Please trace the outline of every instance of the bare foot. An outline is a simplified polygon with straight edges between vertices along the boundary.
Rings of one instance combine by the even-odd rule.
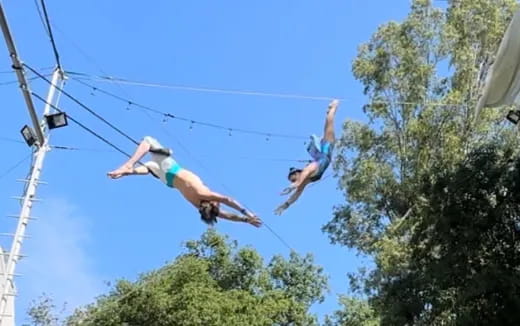
[[[115,170],[108,173],[108,176],[113,179],[117,179],[129,174],[132,172],[133,168],[131,165],[124,165],[119,168]]]
[[[336,110],[339,104],[339,100],[335,99],[333,100],[329,103],[327,113],[328,113],[332,110]]]

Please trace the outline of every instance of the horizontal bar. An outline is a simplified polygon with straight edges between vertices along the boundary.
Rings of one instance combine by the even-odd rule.
[[[19,179],[15,180],[18,182],[27,183],[31,181],[28,179]],[[44,181],[41,181],[35,180],[36,183],[44,185],[47,185],[48,183]]]
[[[0,236],[7,237],[15,237],[15,234],[11,233],[0,233]],[[27,235],[23,235],[21,237],[25,238],[29,238],[31,237]]]
[[[21,217],[18,215],[13,214],[11,215],[7,215],[7,217],[12,218],[18,219]],[[28,217],[29,220],[36,220],[39,218],[35,217]]]
[[[15,255],[15,257],[20,258],[26,258],[29,256],[25,255]],[[9,257],[10,256],[9,253],[0,253],[0,257],[1,256]]]
[[[7,274],[9,276],[18,277],[24,276],[21,274],[15,273],[13,274]],[[0,272],[0,275],[5,276],[6,274],[7,273],[3,272]]]
[[[24,200],[25,198],[26,197],[18,196],[12,196],[11,199],[20,200]],[[34,202],[40,202],[43,200],[36,198],[31,198],[30,200]]]

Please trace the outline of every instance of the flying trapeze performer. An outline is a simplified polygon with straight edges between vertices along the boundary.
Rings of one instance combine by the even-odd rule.
[[[130,159],[120,167],[113,171],[108,173],[108,176],[115,179],[130,175],[145,175],[150,174],[164,182],[167,186],[178,189],[185,198],[188,201],[198,209],[202,220],[209,225],[216,223],[218,217],[232,221],[248,223],[256,227],[260,227],[262,223],[260,219],[253,213],[249,211],[235,200],[231,198],[212,191],[207,187],[197,175],[190,171],[181,167],[171,156],[172,150],[165,148],[154,138],[147,136],[143,140],[139,145],[136,151]],[[226,205],[240,212],[243,216],[229,212],[220,209],[220,204]],[[151,153],[151,160],[141,165],[135,166],[147,153]]]
[[[311,183],[320,180],[331,161],[335,141],[334,126],[334,117],[339,104],[339,100],[333,100],[329,105],[327,111],[323,138],[320,138],[315,135],[311,135],[311,141],[307,150],[314,160],[302,169],[298,169],[293,167],[289,170],[288,178],[291,183],[290,186],[282,191],[281,195],[287,195],[294,191],[287,201],[282,204],[275,210],[275,214],[279,215],[298,199],[303,192],[306,186]]]

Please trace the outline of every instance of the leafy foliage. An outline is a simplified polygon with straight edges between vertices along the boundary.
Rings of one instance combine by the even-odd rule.
[[[56,326],[61,322],[60,318],[56,312],[56,306],[50,296],[44,294],[38,298],[38,300],[33,301],[30,306],[27,313],[30,321],[30,325],[37,326]]]
[[[376,326],[380,324],[379,318],[377,317],[375,312],[366,301],[363,301],[355,298],[347,297],[341,297],[340,299],[341,309],[337,311],[331,316],[327,316],[324,326],[333,326],[337,325],[342,326]]]
[[[498,110],[487,110],[477,119],[473,116],[482,70],[493,55],[516,3],[509,0],[455,0],[446,11],[435,8],[427,0],[414,0],[409,17],[402,23],[391,22],[380,27],[369,42],[360,46],[358,56],[352,65],[354,74],[364,85],[369,102],[364,109],[371,121],[371,125],[348,121],[344,125],[343,135],[338,144],[339,153],[335,166],[348,203],[336,210],[334,219],[324,227],[333,242],[357,248],[363,253],[372,254],[378,251],[378,244],[391,224],[403,216],[418,200],[416,192],[420,176],[437,164],[449,167],[461,161],[470,149],[504,133],[503,124],[498,122],[504,117]]]
[[[207,231],[199,241],[190,241],[185,244],[186,252],[171,263],[158,270],[143,275],[137,282],[119,281],[110,293],[99,298],[95,303],[77,311],[68,321],[66,325],[158,325],[317,325],[316,318],[307,311],[314,302],[321,302],[327,286],[327,281],[321,268],[314,265],[312,256],[301,257],[292,252],[288,260],[280,256],[274,257],[266,267],[256,251],[250,248],[238,248],[237,243],[229,243],[226,238],[212,231]]]
[[[370,271],[351,276],[353,288],[369,298],[368,302],[384,325],[479,325],[488,321],[503,325],[511,324],[517,315],[506,316],[518,305],[511,297],[518,288],[505,289],[496,278],[505,277],[506,282],[519,282],[513,271],[517,267],[513,249],[498,249],[506,245],[513,247],[511,228],[514,212],[496,211],[493,202],[482,194],[498,193],[495,189],[506,188],[512,202],[516,186],[503,181],[515,174],[492,177],[487,173],[499,173],[502,161],[496,156],[481,153],[499,153],[519,145],[515,129],[506,127],[503,121],[504,113],[501,109],[486,109],[477,118],[475,107],[485,76],[501,38],[516,7],[516,2],[509,0],[465,0],[449,1],[446,9],[435,8],[430,0],[413,0],[408,17],[402,22],[390,22],[379,27],[370,40],[359,47],[358,55],[353,64],[353,73],[363,84],[369,101],[364,110],[370,120],[368,124],[347,121],[338,145],[339,153],[335,166],[347,203],[336,208],[333,219],[323,227],[333,243],[355,248],[362,254],[372,256],[376,267]],[[456,178],[459,184],[449,183],[446,178]],[[471,170],[483,179],[469,177]],[[450,191],[442,192],[443,184],[449,185]],[[498,273],[500,264],[506,264],[502,274]],[[482,150],[490,143],[495,144],[493,149]],[[490,223],[499,220],[510,227]],[[336,314],[348,315],[348,307]],[[486,268],[474,266],[485,261]]]
[[[379,294],[375,302],[381,308],[383,324],[400,325],[410,324],[427,325],[436,325],[444,323],[463,325],[517,325],[520,321],[520,223],[520,160],[514,150],[504,150],[504,144],[493,144],[476,150],[468,155],[468,159],[461,163],[452,171],[435,168],[432,172],[438,177],[434,183],[425,178],[422,194],[427,201],[417,209],[422,219],[415,224],[409,244],[411,251],[407,269],[387,276],[385,282],[381,284]]]

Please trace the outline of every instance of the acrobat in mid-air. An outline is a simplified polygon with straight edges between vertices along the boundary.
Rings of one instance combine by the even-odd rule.
[[[288,178],[291,183],[289,187],[283,190],[282,195],[287,195],[294,191],[287,201],[280,205],[275,211],[275,215],[280,215],[292,204],[299,198],[308,184],[320,180],[326,170],[331,163],[335,140],[334,125],[334,117],[339,104],[339,100],[334,100],[329,104],[325,122],[324,135],[321,139],[315,135],[311,135],[311,141],[307,149],[313,160],[313,161],[302,169],[290,168]]]
[[[249,211],[234,199],[220,194],[210,190],[197,175],[190,171],[181,167],[171,156],[172,150],[165,148],[154,138],[147,136],[143,140],[139,145],[136,151],[130,159],[120,167],[113,171],[108,173],[108,176],[115,179],[130,175],[145,175],[150,174],[164,182],[167,186],[178,189],[184,197],[189,202],[198,209],[202,220],[206,223],[210,225],[214,224],[218,217],[232,221],[248,223],[256,227],[260,227],[262,223],[260,219],[253,213]],[[220,209],[220,204],[226,205],[240,212],[242,215],[236,214]],[[151,160],[141,165],[135,166],[147,153],[151,154]]]

